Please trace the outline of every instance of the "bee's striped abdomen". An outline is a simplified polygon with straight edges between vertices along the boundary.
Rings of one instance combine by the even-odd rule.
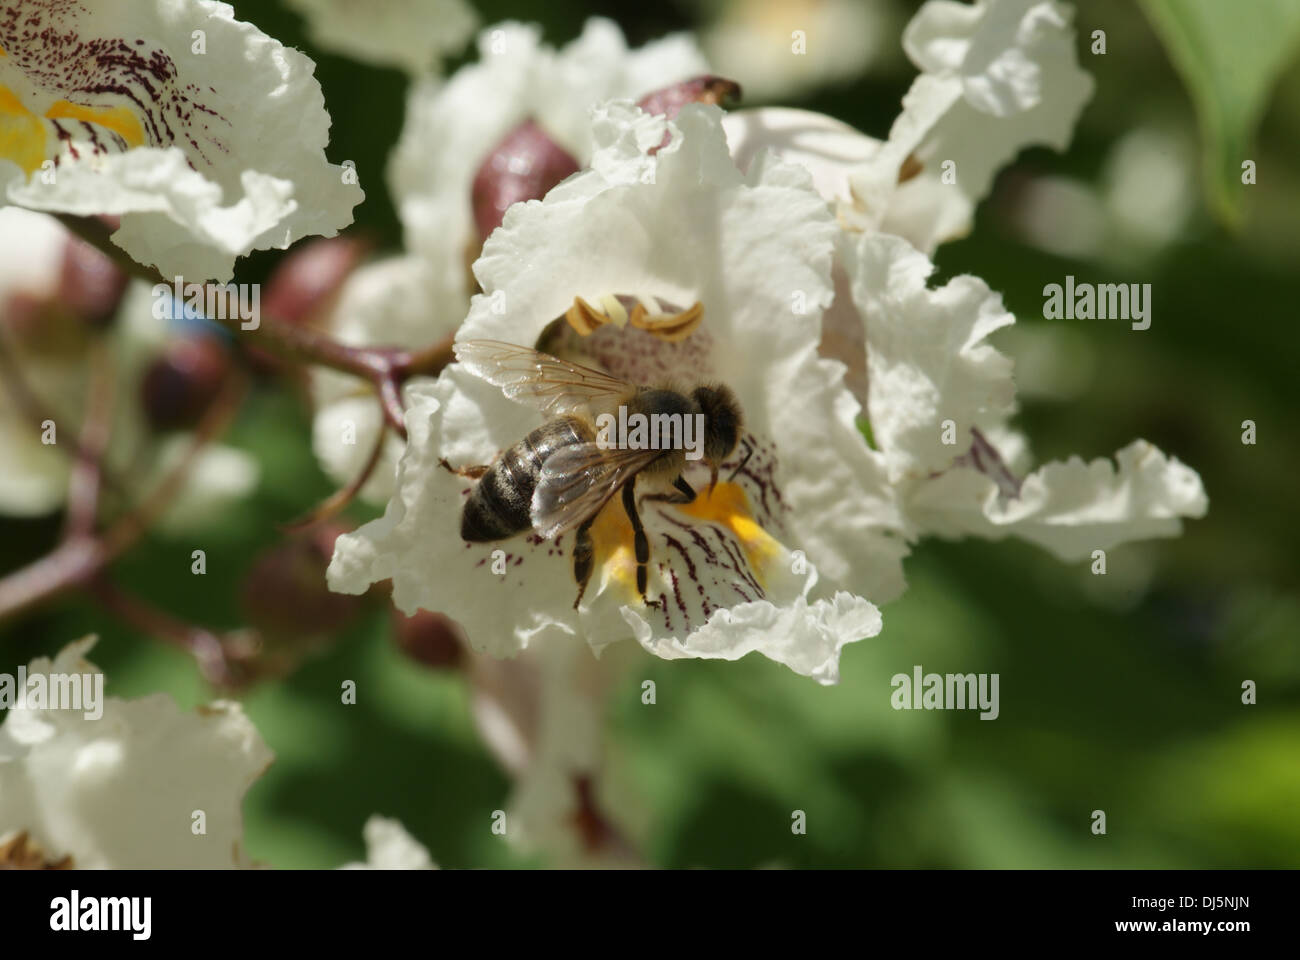
[[[472,542],[486,542],[510,538],[531,528],[530,510],[532,497],[544,462],[554,452],[565,447],[594,440],[594,433],[584,421],[574,417],[561,417],[547,423],[533,431],[504,453],[484,474],[470,494],[462,512],[461,539]]]

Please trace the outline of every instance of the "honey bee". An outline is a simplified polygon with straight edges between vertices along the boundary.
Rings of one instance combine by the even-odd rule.
[[[742,431],[742,412],[734,393],[723,384],[700,384],[686,390],[669,384],[642,386],[528,348],[499,341],[475,340],[455,344],[456,359],[470,372],[501,389],[509,398],[532,406],[550,418],[487,465],[457,468],[443,461],[444,468],[476,480],[461,514],[461,537],[470,543],[505,540],[529,530],[548,540],[574,529],[573,572],[579,588],[573,607],[577,608],[592,573],[594,551],[590,528],[605,505],[619,492],[633,531],[637,590],[645,603],[650,545],[638,512],[635,490],[638,480],[660,491],[645,498],[678,503],[693,502],[697,493],[683,477],[689,451],[681,444],[667,446],[638,443],[625,426],[629,423],[687,423],[702,424],[695,451],[710,469],[709,493],[716,484],[720,465],[737,447]]]

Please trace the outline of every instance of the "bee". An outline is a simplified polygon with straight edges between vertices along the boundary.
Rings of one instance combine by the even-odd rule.
[[[639,515],[635,490],[639,481],[660,491],[645,498],[678,503],[692,503],[697,493],[682,476],[688,461],[685,448],[634,446],[601,438],[596,421],[618,409],[630,422],[637,413],[647,420],[656,415],[702,416],[703,432],[698,452],[710,471],[709,493],[716,484],[721,463],[736,449],[742,432],[742,411],[733,391],[721,384],[698,384],[686,390],[669,384],[650,386],[633,384],[603,372],[521,346],[498,341],[474,340],[455,344],[456,358],[468,371],[498,387],[511,399],[533,406],[549,419],[486,465],[456,468],[442,460],[445,469],[477,480],[461,512],[461,537],[468,542],[490,542],[508,539],[529,530],[548,540],[574,529],[573,572],[579,589],[573,606],[578,607],[592,572],[594,548],[589,529],[609,501],[619,492],[633,531],[637,590],[645,603],[650,545]]]

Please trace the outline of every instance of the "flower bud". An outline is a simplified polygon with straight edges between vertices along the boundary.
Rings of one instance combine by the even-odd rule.
[[[740,99],[741,89],[738,83],[710,75],[702,75],[649,93],[638,101],[638,106],[650,114],[664,116],[670,120],[676,117],[683,107],[692,103],[711,104],[726,107],[734,106]],[[670,141],[670,134],[665,132],[663,139],[651,152],[655,153]]]
[[[91,327],[105,327],[116,314],[130,278],[107,255],[79,238],[70,237],[65,246],[56,297]]]
[[[408,617],[395,610],[393,616],[393,633],[395,642],[407,657],[435,670],[456,669],[463,658],[463,641],[460,629],[451,619],[439,613],[420,610],[413,616]]]
[[[371,243],[353,236],[338,236],[313,240],[296,247],[282,258],[268,278],[262,306],[262,313],[280,323],[308,323],[314,317],[324,313],[347,278],[369,251]]]
[[[227,348],[215,337],[204,335],[187,335],[168,342],[163,354],[155,359],[147,369],[141,384],[141,398],[147,421],[157,432],[190,428],[196,425],[218,395],[232,365]]]
[[[326,583],[325,573],[333,551],[333,540],[347,528],[336,524],[323,524],[299,535],[293,536],[260,553],[253,562],[241,588],[240,604],[246,621],[261,637],[263,642],[254,671],[261,676],[283,675],[293,669],[305,654],[320,648],[354,621],[365,602],[363,598],[331,592]]]
[[[579,169],[577,161],[554,141],[532,120],[527,120],[510,131],[488,155],[479,168],[472,185],[472,206],[480,244],[501,223],[507,209],[514,203],[543,197],[549,190]]]
[[[700,103],[731,107],[739,102],[741,95],[741,85],[729,80],[711,75],[702,75],[652,92],[641,98],[637,105],[651,115],[662,115],[671,121],[686,104]]]

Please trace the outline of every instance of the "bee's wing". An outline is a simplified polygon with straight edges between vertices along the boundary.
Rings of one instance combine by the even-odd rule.
[[[576,527],[595,515],[622,486],[661,455],[664,451],[651,449],[605,449],[593,441],[564,447],[550,455],[543,464],[531,502],[531,518],[534,529],[540,537],[551,538]]]
[[[626,396],[637,388],[633,385],[592,368],[568,362],[523,346],[492,340],[470,340],[454,344],[457,360],[473,374],[502,389],[509,398],[533,406],[545,414],[560,415],[589,404]]]

